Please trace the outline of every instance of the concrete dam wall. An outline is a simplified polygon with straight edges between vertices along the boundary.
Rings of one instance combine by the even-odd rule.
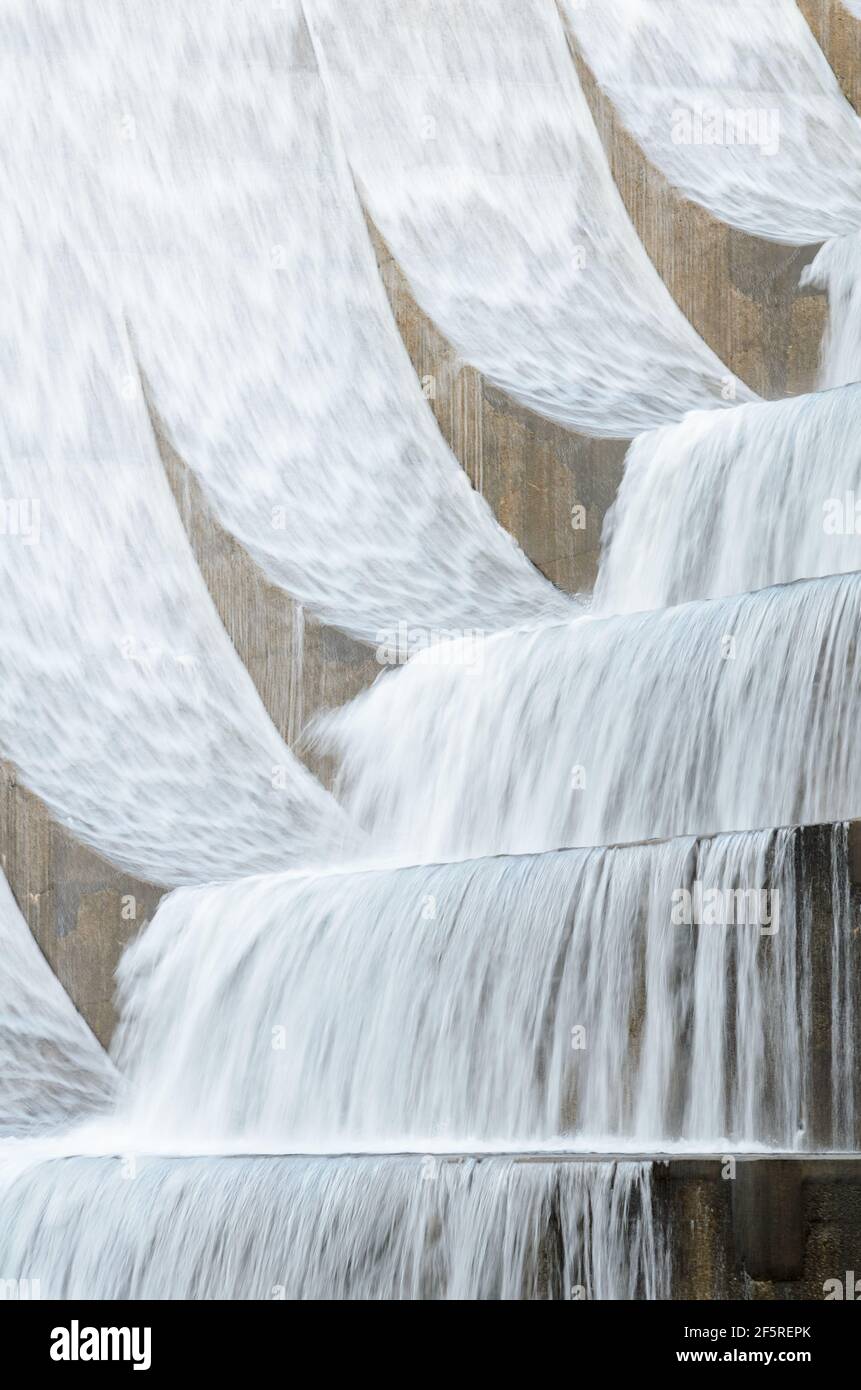
[[[370,227],[378,263],[402,337],[440,427],[471,480],[540,570],[569,593],[587,589],[595,580],[602,520],[616,493],[628,442],[589,439],[520,407],[462,362],[414,301],[404,277],[379,235]],[[649,163],[620,124],[578,57],[585,90],[629,213],[657,269],[695,328],[741,378],[769,399],[813,389],[825,314],[824,296],[799,288],[799,276],[814,249],[792,250],[731,230],[679,195]],[[158,887],[118,872],[51,822],[8,766],[4,770],[0,838],[3,866],[21,908],[57,975],[105,1043],[113,1029],[113,972],[124,943],[152,914],[161,894]],[[278,730],[294,746],[305,723],[319,710],[339,706],[369,684],[381,670],[372,651],[308,616],[299,616],[289,596],[268,583],[240,546],[219,526],[188,469],[162,435],[162,457],[194,551],[228,633],[246,665]],[[804,5],[806,15],[851,99],[858,103],[857,30],[835,2]],[[585,509],[584,525],[572,527],[572,507]],[[325,777],[329,770],[306,753],[310,766]]]
[[[0,572],[6,591],[0,757],[0,937],[11,963],[0,990],[0,1272],[60,1299],[833,1300],[855,1298],[861,1236],[861,755],[858,750],[861,576],[861,175],[861,23],[840,0],[763,0],[746,16],[645,0],[608,41],[613,14],[569,0],[518,0],[493,22],[495,0],[373,0],[350,14],[339,0],[289,0],[262,14],[243,0],[203,13],[158,1],[150,19],[122,4],[111,24],[37,3],[38,24],[16,20],[23,74],[9,87],[8,200],[0,235],[14,269],[5,337]],[[670,97],[730,103],[747,91],[782,120],[773,150],[668,136]],[[45,110],[57,111],[59,138],[45,141]]]

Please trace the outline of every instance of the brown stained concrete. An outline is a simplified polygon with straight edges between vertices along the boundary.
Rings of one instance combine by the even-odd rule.
[[[123,872],[77,841],[70,830],[52,818],[41,800],[20,784],[13,766],[0,762],[0,861],[17,901],[42,950],[74,1002],[105,1046],[109,1044],[116,1022],[114,971],[127,941],[152,918],[165,889]],[[380,670],[371,650],[308,617],[297,621],[297,606],[284,592],[271,585],[241,546],[216,522],[197,481],[172,448],[155,421],[162,459],[196,558],[220,616],[276,727],[290,746],[296,745],[307,718],[320,711],[343,703],[371,683]],[[333,771],[328,761],[302,749],[306,763],[328,785]]]
[[[836,1279],[845,1285],[846,1272],[854,1270],[861,1278],[861,1159],[846,1157],[736,1157],[729,1154],[710,1159],[675,1158],[655,1164],[651,1181],[658,1224],[668,1233],[672,1265],[672,1297],[676,1299],[823,1301],[833,1287],[825,1282]]]
[[[381,669],[372,649],[303,613],[289,595],[269,581],[247,552],[216,520],[199,482],[170,444],[158,420],[154,418],[159,449],[177,505],[198,564],[228,634],[254,682],[273,723],[288,744],[298,750],[312,771],[329,785],[333,768],[305,747],[299,736],[310,718],[321,711],[344,704],[373,682]]]
[[[576,434],[523,408],[487,382],[477,370],[463,361],[414,299],[408,283],[379,232],[368,223],[381,275],[403,340],[443,436],[463,466],[475,488],[485,497],[500,523],[513,534],[534,564],[559,587],[575,593],[592,587],[596,574],[603,517],[616,495],[628,441],[595,439]]]
[[[653,1159],[651,1179],[654,1228],[666,1244],[670,1267],[669,1295],[672,1300],[825,1301],[836,1279],[846,1289],[848,1271],[861,1282],[861,1159],[852,1156],[726,1155],[680,1156]],[[551,1202],[541,1256],[545,1297],[563,1297],[562,1273],[566,1258],[564,1226]],[[553,1165],[615,1163],[616,1155],[562,1155],[520,1154],[515,1162]],[[617,1161],[648,1160],[653,1156],[624,1154]],[[440,1160],[457,1165],[472,1160],[453,1155]],[[639,1219],[639,1209],[632,1205],[629,1220]],[[861,1283],[854,1299],[861,1300]]]
[[[817,247],[796,248],[772,243],[729,227],[676,191],[646,157],[594,79],[570,34],[568,43],[623,201],[651,260],[686,317],[734,375],[767,400],[815,389],[819,348],[826,315],[825,297],[799,290],[798,281],[803,268],[813,257]]]
[[[39,945],[69,995],[101,1041],[108,1045],[115,1025],[113,972],[125,943],[152,918],[164,889],[141,881],[110,864],[76,840],[66,827],[52,819],[43,803],[19,783],[15,771],[6,763],[0,763],[0,842],[3,870]]]
[[[861,112],[861,23],[837,0],[797,0],[798,5],[837,78],[843,92],[856,111]]]

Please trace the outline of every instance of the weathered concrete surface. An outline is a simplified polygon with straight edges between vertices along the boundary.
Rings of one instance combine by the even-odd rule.
[[[861,112],[861,24],[843,5],[840,0],[797,0],[799,7],[837,77],[843,93],[857,111]]]
[[[154,913],[164,889],[143,883],[104,861],[93,851],[77,842],[65,827],[52,820],[42,802],[19,784],[14,770],[8,764],[0,763],[0,842],[3,870],[41,949],[78,1008],[105,1046],[109,1041],[115,1024],[114,995],[114,970],[125,943]]]
[[[416,302],[404,276],[377,229],[369,225],[380,271],[405,345],[442,432],[476,488],[485,497],[501,524],[517,538],[529,558],[552,582],[573,593],[591,588],[596,576],[603,516],[616,496],[628,441],[592,439],[576,434],[525,409],[485,381],[481,373],[463,361]],[[577,504],[585,509],[585,527],[572,528],[572,508]]]
[[[861,822],[855,821],[848,827],[846,862],[838,855],[831,826],[807,826],[796,839],[795,877],[797,892],[797,918],[811,938],[811,1037],[813,1049],[809,1147],[826,1148],[833,1144],[833,1120],[832,1087],[843,1086],[843,1077],[848,1073],[853,1090],[849,1111],[855,1115],[854,1133],[845,1133],[841,1144],[861,1150],[861,1073],[843,1052],[848,1041],[856,1057],[861,1055],[861,904]],[[844,1020],[852,1020],[848,1033],[843,1026]],[[843,991],[836,986],[835,969]]]
[[[657,1222],[667,1231],[672,1260],[672,1296],[677,1299],[823,1300],[832,1289],[828,1280],[845,1281],[847,1271],[861,1272],[861,1158],[736,1157],[724,1155],[716,1158],[675,1158],[654,1164],[652,1186]]]
[[[670,1258],[670,1297],[675,1300],[758,1300],[823,1301],[837,1279],[844,1287],[849,1270],[861,1281],[861,1157],[773,1155],[754,1156],[726,1154],[705,1156],[680,1155],[653,1160],[651,1180],[654,1226],[664,1239]],[[541,1243],[546,1263],[546,1295],[561,1297],[564,1232],[557,1213],[547,1212],[547,1233]],[[652,1155],[566,1155],[522,1154],[516,1161],[554,1165],[651,1159]],[[454,1155],[444,1161],[462,1163],[470,1160]],[[635,1220],[640,1213],[632,1208],[629,1219]]]
[[[568,42],[622,198],[652,261],[684,314],[733,373],[764,398],[773,399],[815,389],[819,348],[826,315],[825,296],[800,291],[798,283],[802,268],[813,258],[817,247],[797,248],[778,245],[729,227],[676,191],[645,156],[594,79],[572,39]]]
[[[158,422],[154,419],[160,451],[179,510],[199,566],[229,636],[249,672],[272,720],[287,743],[296,749],[307,720],[320,711],[342,705],[372,683],[381,670],[372,649],[307,615],[285,592],[269,582],[241,545],[215,520],[199,482],[170,445]],[[301,754],[312,771],[328,784],[332,778],[329,765],[302,746]]]

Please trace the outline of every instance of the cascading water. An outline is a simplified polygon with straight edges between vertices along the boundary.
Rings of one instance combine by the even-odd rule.
[[[620,492],[605,521],[601,561],[592,607],[594,615],[636,612],[763,588],[802,577],[809,578],[861,570],[861,385],[781,401],[740,406],[730,413],[693,412],[678,424],[639,436],[629,448]]]
[[[118,1053],[129,1088],[116,1115],[63,1138],[20,1146],[0,1161],[0,1267],[40,1277],[43,1296],[66,1298],[432,1298],[662,1297],[670,1293],[669,1230],[656,1227],[649,1162],[589,1159],[595,1149],[732,1150],[852,1145],[853,986],[848,970],[852,922],[845,825],[830,831],[832,926],[830,977],[821,976],[801,832],[788,830],[599,850],[307,878],[288,875],[172,894],[123,966],[124,1022]],[[816,1095],[815,1009],[831,990],[831,1110]]]
[[[29,229],[40,216],[36,164],[48,186],[68,189],[64,209],[68,241],[85,248],[99,294],[122,307],[131,340],[103,368],[121,405],[127,375],[134,394],[139,366],[156,412],[178,453],[199,476],[217,515],[273,580],[322,618],[371,643],[395,629],[493,629],[570,612],[573,603],[535,570],[471,485],[438,430],[393,321],[346,161],[333,133],[299,0],[263,5],[251,0],[154,0],[145,7],[116,0],[107,22],[102,8],[38,1],[4,74],[5,128],[15,149],[6,189],[10,218]],[[8,249],[12,277],[39,254],[26,238]],[[95,320],[95,286],[82,284],[83,313]]]
[[[853,967],[850,931],[858,932],[852,925],[855,915],[848,865],[848,826],[835,827],[830,849],[832,924],[830,972],[830,998],[831,1112],[835,1144],[857,1149],[861,1140],[857,1127],[858,1106],[856,1100],[858,1085],[856,1078],[857,971]],[[808,891],[803,898],[803,910],[810,918],[812,897]]]
[[[40,263],[10,272],[18,281],[2,323],[2,374],[8,408],[0,426],[0,493],[8,532],[0,549],[0,749],[60,821],[111,861],[159,884],[192,882],[317,861],[358,842],[342,811],[281,740],[223,627],[196,565],[167,483],[138,389],[125,399],[119,389],[128,348],[123,330],[105,308],[76,295],[87,276],[75,246],[60,239],[52,274]],[[23,360],[15,345],[34,320],[44,326],[46,354],[36,365]],[[62,354],[49,348],[52,339],[65,345]]]
[[[225,632],[197,567],[165,477],[124,322],[105,278],[101,235],[88,224],[87,215],[101,228],[102,204],[70,151],[76,148],[66,89],[43,72],[27,87],[28,62],[7,85],[5,75],[18,56],[13,26],[0,94],[4,117],[0,154],[6,191],[0,210],[4,310],[0,332],[0,383],[4,405],[0,429],[0,585],[0,749],[60,821],[107,859],[159,884],[190,882],[325,860],[328,853],[357,842],[341,810],[280,739]],[[89,130],[88,85],[83,79],[75,118]],[[72,125],[51,139],[44,103]]]
[[[209,1142],[275,1152],[556,1148],[614,1151],[623,1147],[809,1146],[811,933],[795,912],[806,882],[796,883],[796,832],[781,830],[694,840],[311,877],[277,876],[173,893],[122,965],[122,1019],[115,1055],[129,1087],[119,1118],[127,1149],[153,1141],[188,1150]],[[835,896],[835,997],[841,994],[851,917],[844,895]],[[829,1143],[847,1142],[836,1101]],[[852,1035],[851,1000],[833,1029]],[[835,844],[835,869],[846,862],[843,842]]]
[[[861,226],[861,122],[843,95],[836,78],[794,0],[559,0],[560,9],[584,58],[648,157],[671,183],[722,220],[756,236],[802,246],[852,234]]]
[[[342,0],[304,0],[304,8],[329,94],[363,198],[409,281],[417,300],[468,362],[526,407],[589,433],[626,436],[676,418],[688,407],[719,407],[753,396],[693,331],[656,273],[631,224],[612,176],[551,0],[411,0],[365,0],[345,21]]]
[[[861,121],[842,93],[795,0],[586,0],[558,0],[579,51],[648,157],[679,190],[728,224],[758,236],[795,245],[826,243],[811,266],[802,271],[801,283],[828,292],[829,312],[819,383],[824,388],[861,380]]]
[[[825,292],[829,303],[829,317],[822,344],[819,383],[822,389],[861,380],[861,231],[854,235],[826,243],[802,275],[802,283]]]
[[[653,1224],[649,1163],[536,1162],[497,1157],[453,1161],[388,1156],[384,1158],[145,1159],[132,1174],[127,1162],[106,1158],[47,1161],[0,1181],[0,1268],[38,1271],[42,1297],[98,1299],[157,1298],[204,1299],[442,1299],[659,1298],[668,1294],[668,1264],[662,1235]]]
[[[854,527],[828,531],[821,508],[854,492],[857,390],[695,414],[633,445],[590,616],[545,584],[499,528],[443,446],[397,342],[314,61],[316,52],[363,194],[423,303],[468,359],[521,402],[556,419],[611,436],[675,419],[690,405],[721,405],[725,369],[682,318],[644,256],[616,192],[550,0],[501,8],[483,0],[435,0],[405,17],[384,0],[349,13],[329,0],[208,7],[200,24],[166,6],[113,5],[98,31],[86,7],[45,1],[10,22],[1,236],[8,293],[2,474],[21,555],[2,547],[3,750],[78,836],[131,870],[179,884],[123,961],[117,1078],[42,961],[10,897],[0,921],[12,965],[0,987],[0,1271],[39,1278],[46,1297],[309,1298],[663,1297],[670,1291],[669,1231],[657,1227],[648,1152],[847,1148],[857,1143],[855,914],[846,817],[857,809],[857,617],[861,595]],[[181,531],[157,455],[146,393],[222,519],[273,579],[350,633],[377,641],[396,624],[514,629],[435,646],[320,726],[320,740],[340,755],[346,815],[278,740],[217,619]],[[811,180],[779,239],[792,239],[814,207],[837,233],[857,187],[855,121],[796,20],[768,71],[808,73],[790,146]],[[714,165],[726,209],[749,195],[750,151]],[[800,822],[820,821],[831,899],[811,869]],[[788,6],[766,0],[751,25],[752,73],[766,72],[759,36]],[[722,15],[714,54],[697,45],[722,93],[733,45]],[[826,352],[842,380],[855,347],[835,318]],[[832,112],[832,187],[821,163],[821,109]],[[851,249],[847,237],[822,251],[811,280]],[[43,361],[18,359],[34,321]],[[679,153],[679,180],[713,174]],[[642,0],[636,14],[667,16],[669,6]],[[587,847],[661,834],[665,842]]]
[[[489,637],[465,665],[456,651],[427,653],[377,683],[345,709],[319,722],[321,743],[340,755],[343,798],[374,844],[413,862],[631,841],[660,836],[837,820],[852,816],[861,783],[861,751],[853,734],[861,712],[861,656],[857,641],[861,574],[801,582],[660,611],[595,618]]]

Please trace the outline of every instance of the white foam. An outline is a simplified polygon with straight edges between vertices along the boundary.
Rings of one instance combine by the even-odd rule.
[[[745,405],[729,413],[693,412],[676,425],[642,435],[629,448],[619,494],[606,519],[593,612],[604,614],[641,611],[756,589],[801,578],[861,570],[861,385],[774,402]]]
[[[377,848],[416,862],[639,840],[650,837],[837,820],[855,814],[861,785],[861,755],[853,731],[859,717],[859,653],[856,639],[861,577],[853,573],[652,612],[593,618],[489,637],[482,645],[477,674],[463,666],[411,662],[320,723],[322,745],[340,757],[339,786],[346,804]]]
[[[572,604],[539,574],[497,522],[442,439],[393,321],[346,161],[331,124],[298,0],[262,6],[251,0],[113,3],[109,11],[39,2],[22,24],[24,53],[11,54],[6,99],[10,124],[26,120],[46,185],[60,188],[70,180],[69,149],[74,150],[74,187],[64,211],[70,237],[92,263],[105,294],[124,313],[132,343],[115,376],[141,368],[168,438],[199,477],[220,522],[238,538],[272,579],[318,616],[371,643],[395,628],[492,630],[535,615],[569,612]],[[32,164],[25,161],[20,178],[30,182]]]
[[[588,65],[650,160],[686,195],[729,224],[768,239],[800,245],[854,233],[861,225],[861,121],[846,101],[795,0],[587,0],[560,0],[562,10]]]
[[[422,306],[469,363],[528,408],[591,434],[625,436],[676,418],[687,409],[753,398],[691,328],[660,280],[640,243],[616,189],[552,0],[416,0],[407,7],[395,0],[370,0],[348,9],[334,0],[305,0],[305,9],[324,76],[363,198]]]
[[[41,1298],[98,1299],[509,1299],[667,1297],[668,1255],[653,1218],[650,1163],[525,1163],[503,1157],[442,1163],[429,1158],[139,1159],[133,1172],[126,1161],[75,1159],[24,1167],[14,1179],[0,1173],[0,1267],[39,1279]]]

